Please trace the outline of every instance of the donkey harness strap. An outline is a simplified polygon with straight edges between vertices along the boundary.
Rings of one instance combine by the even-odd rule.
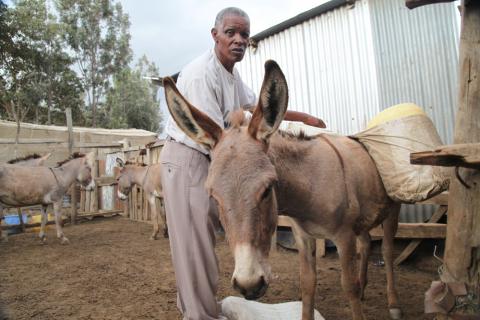
[[[58,186],[59,184],[59,182],[56,175],[53,170],[53,168],[49,167],[49,168],[53,175],[57,183]]]
[[[339,159],[342,170],[342,171],[344,178],[344,186],[346,195],[347,205],[349,207],[350,207],[350,203],[349,198],[348,188],[346,180],[345,171],[345,167],[343,159],[339,151],[334,145],[325,135],[326,134],[322,134],[318,136],[323,139],[334,151],[338,158]]]

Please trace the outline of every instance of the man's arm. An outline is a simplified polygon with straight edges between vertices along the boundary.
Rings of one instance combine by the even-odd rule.
[[[287,110],[285,115],[284,120],[290,121],[301,122],[308,125],[320,128],[326,128],[324,121],[320,119],[303,112]],[[253,114],[254,108],[255,107],[249,106],[244,106],[243,109],[248,111]]]
[[[302,122],[305,124],[316,127],[322,128],[326,128],[324,121],[320,119],[306,113],[295,111],[287,110],[285,115],[284,120],[291,121],[295,121]]]

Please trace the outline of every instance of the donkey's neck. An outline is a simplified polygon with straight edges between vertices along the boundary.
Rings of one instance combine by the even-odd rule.
[[[78,175],[79,166],[77,162],[79,160],[72,160],[59,167],[51,168],[53,174],[59,187],[63,188],[68,189],[75,180]]]
[[[131,178],[132,183],[142,186],[146,179],[147,172],[148,168],[148,166],[144,166],[142,167],[133,167],[131,168],[132,172]]]
[[[291,136],[284,136],[280,134],[276,134],[272,136],[269,147],[268,154],[277,171],[278,182],[276,189],[279,214],[286,213],[293,216],[298,216],[303,214],[304,208],[311,202],[311,195],[310,184],[313,172],[306,169],[318,164],[312,162],[317,161],[313,153],[315,149],[318,149],[319,145],[317,140],[308,138],[304,139]],[[321,160],[317,158],[319,166],[321,164]]]

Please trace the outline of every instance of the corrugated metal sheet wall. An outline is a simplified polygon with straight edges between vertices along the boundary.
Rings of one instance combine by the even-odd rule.
[[[444,142],[452,143],[456,94],[459,33],[459,16],[455,4],[438,4],[410,10],[405,7],[404,0],[359,0],[353,5],[347,5],[325,13],[259,41],[257,49],[250,48],[238,68],[245,82],[258,93],[263,79],[263,65],[266,60],[273,59],[279,63],[287,79],[290,94],[289,109],[306,112],[324,119],[329,129],[342,134],[352,134],[364,129],[369,120],[380,111],[392,105],[403,102],[413,102],[423,107],[434,122]],[[421,206],[403,206],[400,221],[423,221],[432,214],[433,207]]]
[[[260,41],[256,51],[249,49],[243,62],[238,65],[244,80],[258,93],[264,75],[263,65],[266,60],[273,59],[278,62],[285,74],[289,87],[290,100],[289,105],[290,110],[303,111],[319,117],[325,120],[329,129],[339,133],[348,134],[360,131],[369,119],[378,112],[378,96],[371,26],[367,1],[358,1],[354,7],[345,6],[326,13]]]
[[[439,4],[426,6],[411,10],[405,7],[403,0],[375,0],[369,2],[371,10],[373,38],[375,49],[375,58],[379,90],[379,105],[382,110],[392,105],[404,102],[414,102],[421,105],[434,122],[444,143],[453,143],[454,117],[456,110],[456,100],[459,33],[459,17],[458,10],[454,4]]]

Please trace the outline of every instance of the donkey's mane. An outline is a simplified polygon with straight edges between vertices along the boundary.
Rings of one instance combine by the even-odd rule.
[[[127,160],[125,163],[125,165],[139,166],[144,167],[144,166],[148,166],[147,164],[143,163],[139,163]]]
[[[57,167],[59,167],[70,161],[74,159],[85,157],[85,154],[79,152],[75,152],[68,158],[64,160],[57,163]]]
[[[278,132],[281,136],[285,138],[294,139],[302,141],[309,141],[314,139],[319,135],[314,135],[312,136],[308,135],[302,130],[301,130],[297,133],[288,132],[283,130],[278,130]]]
[[[21,157],[9,160],[7,163],[10,164],[14,164],[22,161],[26,161],[32,159],[36,159],[41,158],[41,155],[34,153],[35,154],[28,155],[24,157]]]
[[[238,110],[234,110],[229,116],[228,123],[229,123],[228,127],[238,128],[239,127],[243,125],[245,125],[249,123],[249,119],[246,119],[243,109],[236,109]]]

